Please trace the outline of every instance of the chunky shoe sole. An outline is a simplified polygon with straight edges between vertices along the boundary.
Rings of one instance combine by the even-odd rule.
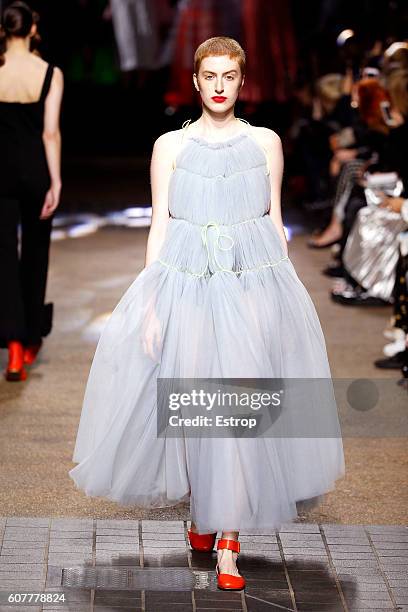
[[[27,378],[27,374],[24,368],[23,352],[24,352],[23,346],[20,341],[13,340],[8,342],[9,358],[7,368],[5,372],[5,377],[7,381],[12,382],[17,382],[25,380]]]
[[[5,377],[7,381],[12,382],[16,382],[23,381],[27,379],[27,372],[23,369],[19,371],[11,371],[7,370],[5,373]]]
[[[245,587],[245,580],[243,577],[219,572],[218,563],[216,567],[217,581],[217,585],[219,589],[224,590],[230,591],[243,590]]]

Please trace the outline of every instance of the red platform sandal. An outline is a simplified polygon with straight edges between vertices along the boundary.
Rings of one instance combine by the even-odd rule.
[[[217,534],[217,533],[202,534],[198,534],[194,532],[189,529],[188,532],[189,541],[192,548],[194,550],[202,552],[209,552],[213,550]]]
[[[9,357],[8,361],[8,365],[5,373],[5,377],[7,381],[15,382],[20,381],[26,380],[27,374],[24,368],[24,356],[23,358],[24,351],[22,343],[18,341],[9,341],[8,344]]]
[[[244,577],[225,573],[220,573],[218,564],[218,562],[216,566],[217,582],[219,588],[225,590],[242,590],[245,586],[245,581]],[[231,539],[226,539],[222,538],[218,541],[217,550],[222,549],[228,549],[239,554],[240,550],[240,545],[239,541]]]

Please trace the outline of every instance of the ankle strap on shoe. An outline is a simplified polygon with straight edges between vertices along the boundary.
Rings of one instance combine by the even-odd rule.
[[[240,552],[240,542],[236,540],[230,539],[225,539],[223,538],[218,540],[217,546],[217,550],[222,549],[228,549],[238,553]]]

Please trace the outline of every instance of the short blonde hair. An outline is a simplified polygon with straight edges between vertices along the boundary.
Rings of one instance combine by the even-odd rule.
[[[246,56],[244,51],[239,43],[234,39],[229,37],[219,36],[210,38],[201,43],[196,50],[194,56],[194,71],[197,76],[198,74],[201,63],[205,57],[216,56],[228,55],[232,59],[236,59],[240,67],[242,77],[245,74]]]

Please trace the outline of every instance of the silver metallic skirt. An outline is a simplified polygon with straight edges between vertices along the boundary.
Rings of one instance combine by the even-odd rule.
[[[400,214],[387,209],[374,206],[366,206],[359,210],[354,224],[347,240],[343,255],[343,265],[352,277],[373,296],[388,300],[391,296],[395,281],[395,270],[399,254],[399,242],[398,237],[399,233],[407,229],[407,224]]]

